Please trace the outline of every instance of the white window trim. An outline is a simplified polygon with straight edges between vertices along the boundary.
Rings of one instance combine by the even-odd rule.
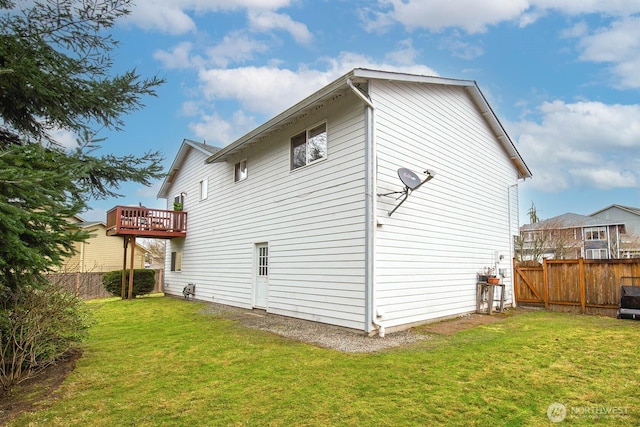
[[[233,175],[234,173],[234,182],[241,182],[247,179],[248,177],[248,163],[246,158],[245,158],[234,164]],[[242,172],[241,167],[244,162],[244,174],[240,176],[240,179],[238,176],[238,171],[240,167],[240,172]]]
[[[586,259],[603,259],[608,259],[608,253],[607,249],[603,248],[598,248],[600,249],[586,249]],[[600,256],[596,258],[594,256],[596,253]]]
[[[295,134],[290,136],[289,141],[290,172],[305,168],[310,165],[326,160],[328,156],[328,127],[327,120],[323,120]],[[324,131],[326,135],[325,146],[325,152],[324,156],[314,160],[308,162],[309,152],[309,132],[322,125],[326,126]],[[303,133],[305,133],[305,145],[306,155],[305,164],[294,168],[293,165],[293,151],[292,142],[293,138]]]
[[[587,241],[606,241],[607,239],[607,227],[602,226],[599,226],[595,227],[586,227],[585,230],[585,235],[584,240]],[[598,238],[589,238],[588,239],[587,234],[591,234],[589,235],[593,236],[593,233],[597,233],[598,237]],[[604,236],[604,238],[600,238],[600,233],[603,232]]]
[[[170,264],[170,271],[173,272],[181,272],[182,270],[182,251],[172,251],[171,253]]]
[[[205,178],[201,180],[200,179],[199,184],[200,196],[200,200],[206,200],[208,197],[208,178]]]

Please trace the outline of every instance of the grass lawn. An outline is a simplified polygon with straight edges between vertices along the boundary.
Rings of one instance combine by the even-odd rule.
[[[241,327],[233,321],[201,313],[202,304],[169,298],[150,297],[127,301],[112,299],[90,302],[97,321],[76,368],[45,406],[35,412],[23,414],[12,420],[9,426],[160,426],[241,425],[270,426],[314,425],[385,426],[419,425],[536,426],[551,425],[546,409],[556,401],[567,409],[566,423],[573,425],[640,425],[640,404],[637,396],[640,385],[640,322],[537,311],[510,317],[504,321],[463,331],[450,336],[437,335],[406,347],[370,354],[347,354],[285,339],[267,332]]]

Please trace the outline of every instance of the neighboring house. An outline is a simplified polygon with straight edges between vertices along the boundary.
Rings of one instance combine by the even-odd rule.
[[[623,240],[622,247],[623,253],[622,257],[629,258],[636,258],[640,257],[640,208],[631,207],[614,204],[593,213],[589,216],[615,221],[622,221],[625,225],[626,233],[622,236]]]
[[[362,69],[352,71],[220,150],[185,139],[157,197],[166,198],[168,210],[178,200],[188,215],[188,232],[185,238],[173,238],[167,244],[165,292],[179,296],[187,283],[197,285],[194,298],[352,328],[369,333],[397,330],[428,321],[476,311],[476,274],[486,266],[498,267],[508,290],[508,304],[512,299],[512,276],[513,236],[518,233],[518,181],[532,175],[475,82]],[[418,180],[427,179],[426,169],[436,170],[437,176],[421,187],[404,193],[397,169],[406,168],[418,173]]]
[[[124,241],[122,237],[107,236],[106,231],[106,225],[102,222],[88,222],[77,216],[70,220],[70,226],[81,229],[89,233],[90,237],[85,241],[75,243],[76,254],[66,259],[59,271],[64,272],[104,272],[122,269],[123,265],[124,249]],[[136,244],[134,268],[144,268],[144,263],[146,248]],[[130,267],[130,248],[127,251],[127,267]]]
[[[515,246],[521,251],[520,258],[524,260],[534,259],[541,262],[541,258],[555,259],[575,259],[579,258],[592,259],[610,259],[623,257],[622,243],[625,232],[625,225],[623,221],[580,215],[573,213],[568,213],[542,221],[522,226],[520,235],[521,243]]]

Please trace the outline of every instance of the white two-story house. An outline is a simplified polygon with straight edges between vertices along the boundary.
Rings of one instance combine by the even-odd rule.
[[[420,323],[476,311],[476,274],[486,266],[497,267],[507,288],[508,304],[511,300],[513,236],[518,234],[518,182],[532,175],[474,80],[460,80],[356,68],[230,144],[220,149],[185,139],[157,196],[167,199],[167,208],[179,201],[188,216],[187,237],[171,239],[167,244],[166,293],[180,296],[185,285],[195,283],[197,299],[343,326],[369,333],[398,330]]]

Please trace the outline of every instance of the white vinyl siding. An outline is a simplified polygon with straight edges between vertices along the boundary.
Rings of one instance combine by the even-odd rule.
[[[385,314],[379,319],[387,329],[475,311],[476,272],[504,257],[496,267],[505,271],[508,303],[512,297],[512,236],[518,233],[517,171],[464,87],[375,80],[368,85],[374,107],[372,141],[375,149],[373,205],[378,225],[372,230],[374,275],[372,279],[372,307],[365,307],[366,248],[365,223],[365,105],[350,90],[298,115],[280,129],[218,163],[205,163],[206,155],[193,149],[187,153],[167,194],[197,194],[197,182],[206,176],[211,192],[208,198],[196,204],[188,196],[183,206],[188,215],[187,238],[170,240],[167,251],[182,252],[182,273],[167,273],[165,284],[168,293],[179,295],[188,282],[197,284],[197,298],[251,309],[255,304],[253,290],[258,271],[256,244],[268,242],[268,312],[364,330],[372,326],[365,324],[367,309],[380,308]],[[292,137],[315,128],[326,123],[326,158],[292,170]],[[406,166],[424,179],[424,169],[435,169],[436,177],[412,193],[391,217],[386,214],[399,203],[395,197],[374,197],[378,194],[403,190],[396,169]],[[251,158],[251,173],[239,186],[234,181],[243,158]]]
[[[363,148],[364,126],[361,104],[353,95],[336,101],[269,137],[251,149],[251,175],[243,183],[241,193],[230,178],[240,158],[218,163],[205,164],[197,152],[191,152],[173,185],[177,188],[192,175],[209,177],[210,197],[195,206],[186,202],[185,209],[188,214],[188,228],[183,250],[183,270],[179,278],[167,277],[165,282],[173,286],[171,293],[177,293],[185,283],[197,283],[199,299],[250,308],[255,277],[255,243],[269,242],[269,271],[268,312],[364,330],[365,272],[364,196],[363,192],[364,166]],[[316,127],[320,123],[326,124],[327,158],[290,171],[290,136]]]
[[[397,173],[399,167],[408,167],[424,179],[423,171],[428,168],[436,170],[436,177],[415,191],[390,218],[386,213],[398,203],[393,197],[377,197],[377,214],[383,223],[376,231],[376,304],[385,311],[385,326],[406,324],[475,311],[475,273],[484,266],[493,265],[497,252],[506,256],[498,267],[510,272],[511,236],[517,229],[517,197],[513,187],[516,182],[516,172],[493,134],[465,90],[459,87],[375,81],[371,88],[373,102],[376,106],[376,141],[378,153],[377,194],[402,189]]]

